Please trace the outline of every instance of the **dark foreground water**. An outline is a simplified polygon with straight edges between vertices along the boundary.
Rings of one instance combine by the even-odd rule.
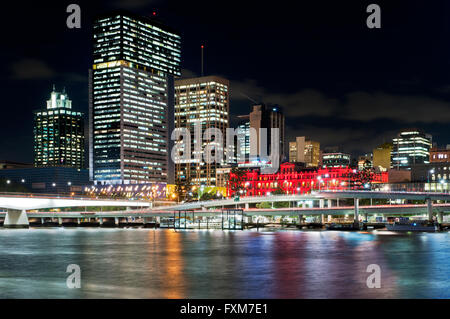
[[[260,232],[248,231],[225,232],[219,231],[184,231],[141,229],[55,228],[41,229],[15,230],[0,229],[0,298],[7,298],[450,298],[450,233],[400,235],[387,232],[362,233],[354,232],[301,231]],[[81,269],[81,289],[69,289],[66,285],[66,269],[68,264],[78,264]],[[366,271],[369,264],[378,264],[381,269],[381,289],[369,289],[365,283],[369,275]]]

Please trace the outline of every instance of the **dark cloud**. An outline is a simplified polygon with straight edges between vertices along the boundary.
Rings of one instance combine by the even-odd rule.
[[[15,80],[31,80],[48,79],[54,77],[57,73],[51,68],[43,61],[35,59],[26,58],[16,62],[11,65],[11,78]]]
[[[389,119],[409,123],[415,123],[419,122],[426,123],[448,123],[450,120],[450,102],[436,98],[425,96],[418,96],[412,95],[408,96],[402,95],[389,94],[381,92],[374,93],[360,92],[354,92],[346,96],[345,110],[346,110],[345,118],[364,121],[376,119]]]
[[[148,7],[153,6],[157,6],[161,2],[157,0],[113,0],[115,1],[111,1],[110,6],[115,8],[124,9],[139,9]]]

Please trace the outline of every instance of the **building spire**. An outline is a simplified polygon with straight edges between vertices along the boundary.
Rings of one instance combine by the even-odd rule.
[[[53,92],[55,92],[56,91],[55,84],[53,84]]]
[[[201,75],[203,78],[204,74],[204,46],[202,43],[201,48]]]

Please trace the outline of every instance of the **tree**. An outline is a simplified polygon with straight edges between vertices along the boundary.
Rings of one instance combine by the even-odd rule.
[[[272,208],[271,204],[268,202],[264,202],[256,204],[256,208],[264,209],[268,209]]]
[[[215,197],[213,193],[206,192],[204,193],[200,196],[200,200],[203,201],[211,200],[215,199]]]
[[[234,193],[239,194],[240,191],[245,189],[245,186],[243,185],[244,179],[247,173],[248,172],[235,167],[233,168],[232,168],[229,180],[229,184],[230,188]]]
[[[177,197],[177,200],[178,202],[186,199],[186,194],[190,186],[190,180],[186,178],[181,179],[177,178],[175,182],[175,189],[174,191]]]
[[[284,190],[280,187],[279,187],[270,194],[275,195],[284,195],[286,194]]]

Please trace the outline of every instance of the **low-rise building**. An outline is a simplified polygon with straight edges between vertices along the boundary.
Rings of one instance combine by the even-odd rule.
[[[246,196],[268,196],[272,194],[307,194],[312,191],[329,190],[339,190],[367,188],[369,184],[388,183],[388,177],[386,172],[378,173],[373,171],[367,172],[362,172],[348,167],[326,168],[305,168],[294,163],[284,163],[280,165],[280,170],[274,174],[261,174],[259,169],[247,170],[238,175],[231,172],[227,192],[229,196],[237,195]]]
[[[450,145],[446,145],[448,146],[444,149],[439,149],[436,147],[432,148],[430,151],[430,155],[429,162],[432,163],[446,163],[450,162]]]
[[[326,168],[331,168],[346,167],[350,166],[351,159],[351,155],[349,154],[342,153],[338,152],[334,153],[323,153],[321,162],[323,167]]]

